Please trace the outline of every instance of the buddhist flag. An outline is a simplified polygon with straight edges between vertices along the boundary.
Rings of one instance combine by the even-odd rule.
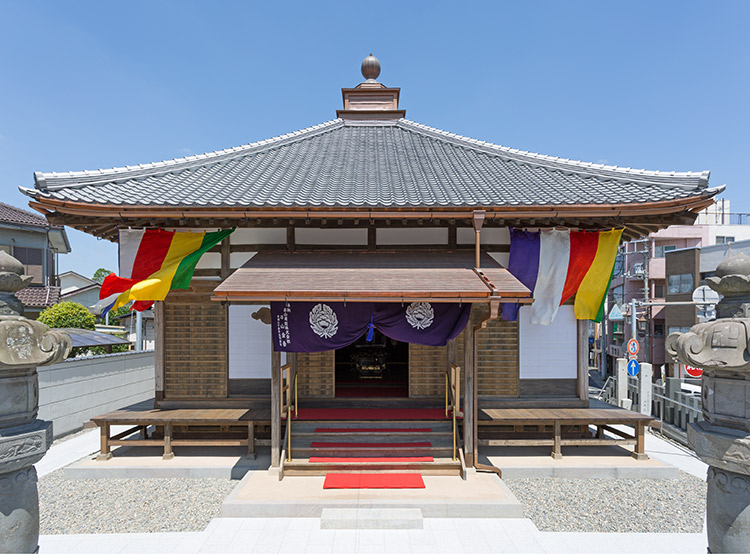
[[[531,307],[530,323],[549,324],[555,319],[559,306],[576,294],[574,307],[576,318],[601,321],[605,296],[610,283],[622,230],[572,232],[568,230],[547,230],[539,232],[528,232],[511,229],[511,244],[508,270],[533,292],[534,301]],[[507,304],[502,307],[502,315],[505,320],[517,320],[518,306]]]
[[[231,234],[234,229],[208,233],[204,232],[172,232],[159,229],[155,230],[120,230],[119,241],[119,277],[113,273],[105,278],[100,290],[100,300],[95,307],[103,313],[118,308],[134,300],[133,310],[142,311],[152,306],[154,301],[163,300],[171,289],[187,289],[190,283],[196,266],[202,255]]]

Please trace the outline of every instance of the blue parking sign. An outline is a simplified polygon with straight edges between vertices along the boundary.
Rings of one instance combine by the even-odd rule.
[[[638,375],[639,371],[639,362],[635,359],[630,359],[627,364],[627,370],[629,375],[634,377]]]

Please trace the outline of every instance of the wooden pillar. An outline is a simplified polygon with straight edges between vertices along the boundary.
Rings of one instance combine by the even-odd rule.
[[[231,272],[230,255],[231,250],[230,243],[230,237],[227,237],[222,241],[220,246],[221,264],[220,275],[222,280],[228,278]]]
[[[473,317],[470,317],[467,325],[465,329],[464,342],[464,357],[462,370],[464,377],[464,389],[463,426],[464,448],[465,459],[467,466],[474,467],[474,450],[475,438],[474,433],[475,395],[474,391],[475,385],[475,334]],[[472,316],[474,311],[472,306]]]
[[[164,423],[164,447],[163,460],[169,460],[174,458],[174,455],[172,447],[172,424],[169,420]]]
[[[280,467],[281,445],[281,420],[280,416],[281,404],[281,356],[280,352],[272,351],[271,378],[271,467],[276,468]]]
[[[154,345],[155,383],[155,408],[159,408],[159,402],[164,399],[164,376],[165,348],[165,332],[164,301],[156,301],[154,304]]]
[[[588,324],[588,320],[577,320],[577,363],[578,367],[577,376],[577,394],[580,400],[585,403],[585,407],[589,407],[588,384],[589,380],[588,365],[589,361]]]
[[[107,422],[102,422],[100,425],[100,453],[95,460],[100,461],[106,461],[112,458],[113,454],[111,453],[109,441],[110,428],[110,424]]]

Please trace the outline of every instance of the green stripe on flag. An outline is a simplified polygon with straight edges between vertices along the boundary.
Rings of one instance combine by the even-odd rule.
[[[187,289],[193,276],[196,266],[202,255],[229,236],[235,229],[231,229],[208,233],[205,234],[203,240],[199,249],[184,257],[180,263],[172,280],[170,290],[175,289]]]

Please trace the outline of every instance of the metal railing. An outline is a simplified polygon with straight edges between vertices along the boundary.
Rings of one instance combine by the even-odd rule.
[[[668,378],[666,384],[652,383],[652,391],[651,414],[659,420],[664,430],[664,423],[686,433],[689,424],[703,420],[701,393],[685,392],[682,388],[683,383],[692,385],[701,383],[699,379],[686,379]],[[597,397],[611,404],[617,405],[615,377],[608,377],[607,381]],[[640,395],[636,378],[628,377],[627,396],[631,400],[634,411],[639,406]],[[673,436],[677,440],[684,441],[684,437]],[[609,385],[611,379],[612,386]]]
[[[457,417],[461,417],[460,406],[460,378],[461,370],[458,366],[451,364],[445,375],[445,416],[448,417],[450,412],[452,420],[452,458],[455,462],[457,458]]]
[[[281,404],[280,408],[282,417],[286,416],[286,423],[285,442],[287,446],[287,461],[292,461],[291,436],[292,419],[297,417],[298,411],[297,376],[296,371],[292,371],[291,364],[285,364],[281,369],[280,396],[281,400]]]

